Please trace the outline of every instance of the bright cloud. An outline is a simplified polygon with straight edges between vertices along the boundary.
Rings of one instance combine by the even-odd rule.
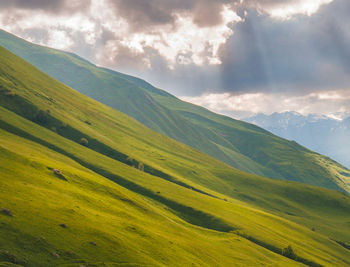
[[[205,94],[201,96],[193,97],[181,97],[182,100],[206,107],[210,110],[224,114],[231,114],[235,112],[248,111],[252,113],[257,113],[261,112],[267,114],[275,112],[297,111],[302,114],[324,114],[331,117],[341,113],[350,113],[350,109],[349,105],[350,101],[350,90],[336,90],[338,91],[320,92],[314,92],[306,95],[292,96],[287,96],[282,94],[255,93],[234,95],[229,93],[213,94]]]
[[[47,5],[48,12],[44,12],[39,4],[33,9],[26,5],[17,6],[9,1],[5,0],[3,5],[8,8],[9,12],[0,12],[0,27],[6,30],[43,45],[47,45],[55,48],[73,51],[78,42],[80,47],[83,43],[76,38],[83,38],[86,46],[95,53],[94,59],[97,64],[110,66],[115,65],[116,61],[125,64],[132,63],[134,68],[136,58],[139,64],[151,69],[152,66],[148,49],[150,47],[166,60],[168,67],[173,68],[175,64],[215,65],[222,63],[218,54],[219,48],[224,45],[233,33],[232,24],[242,22],[242,18],[237,15],[234,9],[245,7],[254,7],[275,17],[289,17],[297,14],[304,13],[309,15],[317,11],[320,5],[328,3],[332,0],[261,1],[247,0],[243,1],[199,0],[180,1],[168,3],[156,0],[149,0],[142,5],[131,2],[104,0],[83,1],[79,0],[69,1],[65,0],[53,1],[51,5]],[[106,33],[110,35],[108,40],[104,40]],[[34,31],[40,32],[34,37],[32,36]],[[42,5],[45,9],[45,0]]]
[[[298,14],[302,14],[310,16],[311,15],[318,11],[319,7],[325,4],[328,4],[334,0],[305,0],[303,1],[297,1],[293,2],[286,6],[280,5],[278,5],[267,11],[273,16],[273,17],[285,19],[291,18],[293,16]]]
[[[11,13],[0,13],[0,27],[6,30],[22,36],[28,40],[60,49],[71,50],[75,43],[73,39],[77,36],[84,38],[86,45],[96,46],[101,38],[103,38],[104,31],[108,31],[112,36],[105,43],[103,49],[96,51],[96,63],[102,65],[109,65],[120,56],[121,51],[126,54],[127,50],[120,48],[127,48],[130,53],[138,56],[147,67],[151,67],[145,48],[152,47],[168,62],[169,68],[176,63],[187,64],[193,63],[198,65],[205,64],[220,64],[221,62],[218,56],[218,49],[234,33],[228,24],[242,20],[228,5],[223,5],[219,15],[223,18],[219,24],[202,27],[197,25],[194,21],[193,14],[184,11],[174,14],[174,20],[172,24],[152,25],[141,31],[133,31],[127,19],[111,7],[109,1],[92,0],[90,8],[83,13],[79,12],[72,14],[59,13],[55,14],[45,13],[41,10],[13,9]],[[31,37],[28,32],[34,29],[47,31],[36,38]]]
[[[0,27],[3,29],[21,36],[29,41],[35,42],[39,44],[59,49],[69,50],[75,43],[74,38],[79,32],[87,44],[94,44],[97,40],[99,31],[98,30],[98,26],[92,18],[79,13],[75,14],[72,16],[68,14],[63,14],[61,13],[54,15],[40,11],[18,10],[12,10],[10,14],[0,12]]]
[[[273,17],[281,19],[289,19],[296,15],[300,14],[310,16],[318,11],[319,8],[323,5],[331,3],[334,0],[267,0],[263,1],[257,0],[244,0],[243,3],[244,5],[258,9],[261,12],[265,12],[269,14]]]
[[[113,62],[118,57],[118,53],[126,51],[120,50],[120,46],[127,47],[131,53],[136,54],[143,58],[144,63],[150,68],[150,61],[147,54],[146,49],[150,47],[155,50],[167,61],[170,68],[175,64],[188,64],[192,63],[199,65],[206,63],[209,64],[220,64],[221,62],[218,56],[218,50],[220,45],[224,44],[233,33],[232,29],[229,27],[229,23],[238,22],[242,19],[233,11],[226,6],[223,6],[222,15],[223,19],[221,23],[217,25],[209,27],[201,27],[195,24],[191,15],[185,12],[176,14],[173,24],[158,25],[150,27],[141,32],[128,32],[122,28],[120,32],[115,30],[115,27],[109,25],[109,30],[114,32],[115,38],[108,43],[106,53],[108,55],[113,55],[113,57],[100,56],[100,60],[106,59]],[[118,14],[111,14],[114,19],[111,18],[111,21],[117,21]]]

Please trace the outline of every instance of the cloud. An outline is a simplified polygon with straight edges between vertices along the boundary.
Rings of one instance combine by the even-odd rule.
[[[330,90],[339,90],[345,88],[350,88],[350,32],[347,27],[350,22],[350,2],[343,0],[336,0],[328,5],[323,7],[311,17],[302,15],[289,20],[277,20],[266,14],[261,14],[255,10],[249,9],[243,20],[231,26],[233,33],[218,51],[218,57],[221,63],[216,66],[176,65],[171,73],[165,69],[147,73],[138,73],[151,81],[155,81],[160,86],[178,95],[187,96],[196,96],[206,93],[253,93],[262,92],[266,93],[303,94],[315,91]]]
[[[350,2],[338,0],[324,8],[312,17],[299,17],[293,20],[281,21],[276,21],[265,15],[261,15],[251,10],[244,22],[236,25],[234,34],[222,48],[220,56],[223,60],[222,69],[223,90],[245,90],[294,91],[310,91],[316,88],[325,90],[342,88],[350,86],[349,74],[350,58],[350,40],[346,24],[350,21],[344,10],[350,11]],[[334,20],[335,14],[341,21]]]
[[[41,9],[52,10],[61,8],[64,4],[66,0],[52,0],[48,1],[44,0],[4,0],[0,1],[0,8],[5,8],[14,7],[24,9]]]
[[[176,63],[188,64],[193,63],[197,65],[206,64],[219,64],[218,49],[233,32],[228,24],[241,20],[229,6],[221,4],[226,1],[193,0],[189,1],[166,1],[154,0],[144,1],[132,0],[128,1],[94,0],[87,2],[78,0],[74,1],[65,0],[52,5],[52,9],[55,8],[59,9],[55,15],[49,12],[42,12],[39,5],[33,5],[31,10],[27,9],[16,2],[11,7],[18,7],[8,12],[0,12],[0,25],[6,30],[42,44],[81,53],[79,49],[75,44],[82,44],[77,37],[84,37],[88,42],[82,49],[96,54],[95,62],[101,65],[108,64],[113,60],[115,65],[132,68],[138,64],[140,70],[144,67],[152,68],[147,51],[150,46],[167,60],[167,67],[171,68]],[[207,9],[203,9],[202,4],[211,9],[212,13],[209,19],[204,20],[203,16]],[[41,33],[33,38],[34,29]],[[73,14],[64,10],[69,9],[77,11]],[[103,53],[104,49],[112,53]],[[103,40],[107,35],[110,40]],[[42,36],[41,40],[37,41],[40,35]],[[85,3],[83,7],[79,8],[82,3]],[[84,8],[85,12],[78,12]],[[62,37],[64,41],[60,43]],[[50,8],[45,6],[41,8]]]
[[[320,6],[330,3],[333,0],[242,0],[153,0],[108,0],[114,8],[116,13],[128,20],[131,25],[133,30],[141,31],[153,26],[161,26],[167,24],[175,24],[177,15],[184,13],[190,14],[195,24],[200,27],[207,27],[216,26],[222,23],[223,19],[222,12],[224,6],[230,6],[233,10],[248,8],[253,8],[261,12],[267,13],[274,17],[285,18],[285,19],[297,14],[305,14],[310,15],[316,12]]]
[[[350,86],[350,32],[347,27],[350,23],[350,2],[346,0],[168,0],[74,0],[48,1],[32,0],[26,1],[14,0],[12,1],[0,1],[0,26],[6,30],[37,43],[74,52],[100,65],[142,77],[178,96],[191,97],[213,96],[215,101],[217,96],[274,96],[272,99],[281,101],[282,97],[295,98],[316,93],[347,90]],[[252,97],[251,101],[258,101],[259,97]],[[266,108],[273,107],[272,102]]]
[[[48,0],[50,1],[44,0],[0,0],[0,10],[10,9],[31,10],[39,10],[52,13],[58,12],[60,13],[65,12],[63,13],[81,12],[91,5],[91,0]]]
[[[184,65],[193,64],[197,65],[214,64],[222,64],[218,52],[220,46],[225,44],[233,33],[232,24],[242,20],[235,12],[243,8],[253,7],[267,13],[276,8],[289,8],[299,3],[309,2],[309,0],[266,1],[240,0],[102,0],[54,0],[50,1],[38,0],[0,0],[2,27],[9,31],[22,36],[32,41],[37,41],[41,35],[40,44],[47,45],[80,53],[77,44],[83,45],[84,57],[89,52],[97,54],[93,58],[90,54],[88,59],[93,59],[99,64],[111,65],[111,60],[115,60],[115,65],[123,69],[137,67],[137,69],[152,68],[150,57],[146,52],[150,46],[166,59],[168,68],[174,68],[175,64]],[[96,34],[84,28],[78,30],[77,25],[86,25],[87,21],[94,26]],[[97,50],[102,44],[107,45],[106,49],[115,53],[106,57],[102,57],[107,54]],[[315,6],[319,6],[327,0],[313,0]],[[87,42],[86,46],[76,37],[83,37]],[[112,38],[107,42],[102,39],[107,35]],[[34,29],[40,33],[33,37]],[[69,24],[63,22],[69,20]]]
[[[223,0],[146,0],[130,0],[126,1],[122,0],[110,0],[110,2],[115,9],[115,13],[127,19],[131,26],[132,30],[141,31],[153,26],[160,26],[168,24],[174,25],[178,15],[182,15],[185,13],[193,18],[193,22],[200,27],[209,27],[219,25],[223,21],[222,11],[225,4],[231,4],[237,1],[233,0],[231,1]]]
[[[234,25],[241,21],[243,17],[239,17],[236,12],[246,8],[255,8],[262,12],[270,13],[276,8],[284,8],[288,10],[292,7],[309,6],[310,0],[259,1],[247,0],[243,1],[237,0],[116,0],[54,0],[50,1],[36,0],[6,0],[0,2],[0,6],[3,10],[0,15],[1,26],[9,31],[41,44],[72,51],[86,56],[101,65],[113,66],[123,69],[153,69],[151,57],[147,52],[153,49],[167,61],[166,67],[174,69],[176,65],[217,65],[222,63],[223,55],[219,56],[219,48],[225,45],[234,32]],[[313,0],[313,6],[317,7],[330,0]],[[83,38],[86,43],[81,42],[79,38]],[[301,7],[299,12],[305,12]],[[107,35],[109,39],[105,41]]]
[[[323,5],[328,4],[334,0],[245,0],[242,5],[247,8],[254,8],[259,12],[263,12],[268,14],[276,18],[285,19],[289,19],[294,16],[302,14],[310,16],[311,15],[318,11],[319,8]]]
[[[241,117],[260,112],[268,114],[275,112],[297,111],[302,114],[323,114],[331,117],[341,113],[350,113],[350,90],[336,90],[338,91],[312,92],[307,94],[297,95],[288,95],[280,93],[253,93],[241,94],[219,93],[214,93],[204,94],[200,96],[192,97],[182,97],[182,100],[203,106],[218,113],[229,115],[233,115],[237,117]]]
[[[117,33],[115,39],[108,45],[114,45],[114,50],[117,54],[124,46],[129,48],[131,59],[137,53],[144,56],[140,62],[147,62],[147,66],[152,67],[149,60],[149,55],[144,51],[149,51],[149,46],[154,49],[167,60],[169,69],[174,67],[175,63],[189,64],[193,63],[197,65],[207,64],[218,64],[220,63],[217,53],[220,45],[225,43],[228,37],[233,33],[228,24],[240,21],[240,17],[232,10],[227,6],[222,4],[223,1],[191,0],[193,1],[161,1],[157,0],[141,1],[113,1],[107,2],[114,7],[112,17],[119,18],[125,21],[127,30],[120,35],[113,26],[109,26],[109,30]],[[208,8],[213,8],[210,19],[203,20],[204,11],[201,4],[205,4]]]

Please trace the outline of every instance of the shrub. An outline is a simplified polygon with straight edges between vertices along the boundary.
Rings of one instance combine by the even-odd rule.
[[[47,111],[39,110],[34,116],[33,121],[40,124],[44,125],[48,123],[49,119],[49,116],[50,112],[48,109]]]
[[[58,225],[61,226],[63,228],[67,228],[66,224],[62,223]]]
[[[84,146],[88,146],[88,140],[87,139],[83,137],[83,138],[80,139],[80,144]]]
[[[8,89],[0,89],[0,93],[5,95],[6,96],[12,96],[10,97],[17,95],[15,93]]]
[[[2,213],[8,216],[12,217],[14,215],[12,213],[9,209],[3,208],[1,210]]]
[[[136,161],[137,160],[132,159],[134,158],[129,157],[128,156],[126,160],[128,165],[131,166],[135,167]]]
[[[290,245],[287,247],[282,249],[282,255],[291,259],[295,260],[297,258],[296,254],[295,254],[293,249],[291,245]]]

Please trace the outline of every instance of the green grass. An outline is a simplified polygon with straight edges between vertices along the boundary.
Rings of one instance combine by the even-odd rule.
[[[343,244],[350,244],[350,198],[343,193],[298,183],[270,179],[245,173],[187,146],[149,129],[126,115],[84,96],[44,74],[16,56],[0,48],[0,208],[10,209],[14,217],[0,214],[0,262],[6,266],[8,262],[28,266],[78,266],[82,264],[89,266],[158,266],[302,266],[301,261],[311,266],[350,266],[350,252]],[[297,261],[281,256],[282,248],[292,246],[298,257]],[[124,159],[131,158],[145,166],[143,172]],[[56,176],[51,169],[60,169],[64,178]],[[45,119],[38,119],[39,110],[45,111]],[[79,143],[84,136],[89,142],[85,147]],[[67,228],[60,227],[63,222]]]
[[[232,166],[244,171],[268,177],[302,182],[342,191],[350,192],[350,178],[344,175],[347,171],[344,167],[328,158],[315,153],[295,143],[279,138],[256,126],[213,113],[203,108],[182,101],[140,79],[106,69],[100,68],[73,54],[35,45],[0,30],[0,44],[29,62],[56,79],[88,96],[125,113],[142,123],[151,129],[190,146]],[[89,122],[89,117],[85,114],[84,120]]]
[[[267,263],[283,266],[294,265],[291,261],[282,258],[233,234],[223,234],[187,225],[162,206],[128,191],[63,157],[44,148],[14,137],[6,136],[6,141],[10,146],[12,140],[16,145],[20,140],[23,153],[33,153],[29,159],[3,149],[1,155],[1,166],[2,176],[1,187],[4,191],[1,195],[1,203],[6,205],[13,213],[15,217],[1,217],[2,226],[0,231],[1,243],[1,249],[16,257],[17,262],[31,266],[55,266],[61,264],[71,264],[75,266],[82,264],[93,264],[110,263],[116,264],[127,263],[132,267],[137,263],[143,266],[188,266],[194,262],[194,266],[212,266],[218,264],[229,266],[234,257],[236,265]],[[63,170],[69,181],[67,182],[57,179],[45,166],[53,164]],[[61,256],[57,260],[51,253],[56,253]],[[59,227],[60,223],[65,223],[67,228]],[[93,246],[89,242],[95,242],[97,246]],[[47,160],[48,156],[56,160]],[[4,168],[5,164],[11,168]]]

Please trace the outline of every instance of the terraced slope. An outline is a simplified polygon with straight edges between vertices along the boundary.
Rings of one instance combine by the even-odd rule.
[[[6,50],[0,47],[0,226],[0,265],[7,266],[15,264],[25,266],[102,266],[255,266],[263,265],[282,266],[350,266],[350,252],[347,247],[350,241],[350,198],[343,193],[297,183],[264,178],[239,171],[198,151],[151,130],[126,115],[93,100],[56,81]],[[294,254],[284,248],[292,246]]]
[[[75,55],[35,45],[0,30],[0,44],[58,80],[68,85],[82,93],[131,116],[151,129],[168,136],[203,152],[234,167],[244,171],[268,177],[302,182],[346,192],[350,191],[350,181],[347,169],[330,159],[315,153],[295,143],[277,137],[259,127],[216,114],[197,106],[182,101],[164,91],[158,89],[140,79],[98,67]]]

